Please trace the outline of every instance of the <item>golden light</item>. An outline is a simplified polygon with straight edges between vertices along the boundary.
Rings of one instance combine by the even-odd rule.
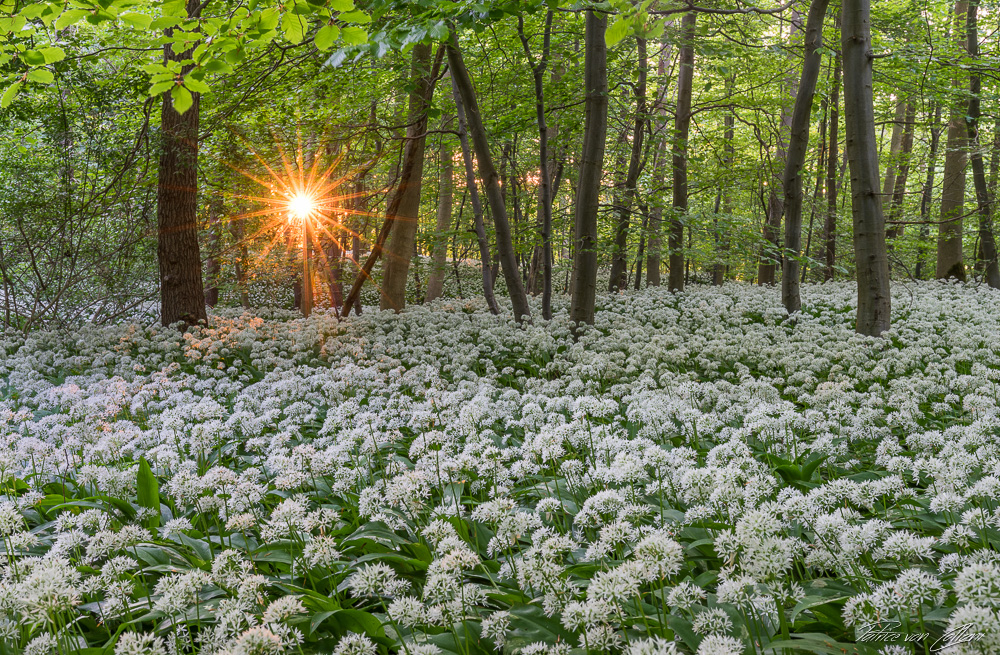
[[[310,217],[314,214],[318,212],[319,204],[313,196],[303,193],[299,193],[291,197],[288,201],[288,209],[290,216],[302,220]]]

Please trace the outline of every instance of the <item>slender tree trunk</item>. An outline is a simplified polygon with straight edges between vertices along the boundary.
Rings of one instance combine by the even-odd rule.
[[[467,127],[475,152],[480,175],[492,214],[501,268],[511,301],[515,319],[518,323],[531,318],[529,306],[518,268],[498,174],[494,166],[474,87],[458,46],[457,36],[452,33],[447,49],[448,60],[455,86],[458,90],[466,113]]]
[[[883,207],[891,207],[890,201],[892,197],[898,168],[905,124],[905,120],[908,104],[904,98],[898,97],[896,103],[892,133],[890,140],[889,152],[885,159],[886,163],[884,180],[882,190],[882,199]]]
[[[829,103],[825,97],[821,103],[822,118],[819,122],[819,143],[817,149],[816,170],[816,178],[812,198],[806,244],[804,252],[808,254],[812,252],[813,244],[814,226],[817,208],[821,202],[823,183],[825,176],[825,165],[827,145],[826,136],[827,124],[829,117]],[[800,278],[800,283],[805,283],[809,269],[807,261],[802,267]]]
[[[649,216],[648,206],[639,207],[643,213],[641,226],[640,239],[635,265],[635,269],[634,290],[638,291],[641,287],[642,271],[644,260],[646,238]]]
[[[433,268],[429,277],[426,298],[428,303],[442,296],[444,280],[447,270],[447,231],[450,229],[453,199],[453,173],[452,152],[443,139],[439,151],[439,178],[438,201],[435,236],[433,254]]]
[[[162,325],[168,326],[179,321],[186,327],[207,323],[206,303],[203,285],[201,257],[198,240],[198,187],[197,172],[200,93],[191,93],[192,104],[182,115],[175,111],[170,94],[164,94],[161,107],[161,147],[157,188],[158,254]],[[189,60],[191,49],[175,53],[175,47],[183,47],[178,44],[166,43],[164,47],[164,58],[168,63]],[[197,0],[187,0],[187,13],[194,20],[200,16],[201,3]],[[182,66],[180,75],[185,75],[193,69],[193,65]],[[168,28],[165,33],[168,38],[173,34],[173,28]]]
[[[404,148],[404,160],[412,159],[412,166],[407,177],[400,179],[400,201],[387,245],[380,305],[381,310],[391,309],[399,313],[405,306],[407,280],[411,263],[419,221],[421,191],[427,124],[427,111],[433,91],[433,81],[430,76],[431,60],[431,46],[419,43],[413,49],[410,78],[413,85],[409,98],[407,137]]]
[[[857,268],[858,302],[856,331],[864,335],[877,336],[889,329],[891,318],[889,270],[881,198],[879,194],[879,169],[874,124],[869,0],[842,0],[842,48],[844,67],[844,97],[847,156],[850,165],[855,257]]]
[[[927,242],[929,235],[929,225],[936,170],[936,162],[942,129],[940,125],[942,109],[940,103],[935,103],[933,109],[929,111],[928,119],[930,126],[931,138],[927,163],[926,177],[921,196],[920,215],[921,227],[919,233],[919,241],[914,276],[918,279],[922,279],[924,271],[923,270],[928,249]]]
[[[222,200],[221,196],[215,196],[209,202],[209,223],[207,251],[208,249],[208,258],[206,264],[206,276],[210,285],[205,291],[206,305],[215,308],[219,301],[219,290],[221,266],[218,256],[221,249],[221,228]]]
[[[636,111],[633,125],[630,158],[618,215],[609,286],[609,292],[627,288],[627,273],[628,239],[631,205],[635,198],[637,181],[641,171],[644,140],[644,129],[648,118],[646,108],[647,70],[646,39],[639,37],[637,43],[638,80],[635,87],[636,103]]]
[[[893,186],[891,203],[888,217],[888,221],[899,221],[902,217],[903,207],[905,200],[906,187],[910,168],[916,115],[916,107],[914,103],[909,102],[906,109],[904,130],[902,136],[899,157],[898,167]],[[887,235],[890,239],[895,239],[902,235],[903,229],[901,225],[891,223]],[[889,249],[893,245],[890,240]]]
[[[533,63],[529,43],[523,29],[523,17],[518,16],[518,32],[526,55],[532,63],[536,106],[536,118],[539,135],[539,215],[540,235],[542,242],[542,313],[545,320],[551,320],[552,270],[552,205],[553,201],[549,168],[550,160],[548,148],[548,129],[546,121],[544,86],[544,73],[547,66],[550,46],[551,28],[554,14],[551,9],[546,12],[542,51],[540,59],[537,63]]]
[[[608,117],[607,51],[605,39],[607,24],[606,14],[587,11],[585,22],[585,117],[583,143],[576,198],[574,239],[575,245],[570,318],[574,323],[594,324],[595,304],[598,267],[597,238],[597,224]]]
[[[803,192],[802,187],[802,172],[808,147],[812,104],[821,65],[822,32],[828,0],[812,0],[808,13],[805,38],[805,56],[791,121],[789,145],[782,181],[785,206],[785,245],[787,253],[783,260],[782,283],[782,299],[787,312],[792,313],[800,311],[801,303],[799,282],[801,247]]]
[[[724,166],[726,173],[726,184],[719,191],[719,196],[716,206],[716,214],[720,209],[727,218],[727,226],[723,228],[722,233],[717,233],[717,243],[718,251],[715,256],[719,259],[713,267],[713,285],[720,286],[725,282],[730,240],[728,233],[728,225],[731,225],[732,201],[732,195],[729,185],[733,175],[733,167],[735,151],[733,142],[735,131],[735,114],[730,110],[724,117]],[[735,82],[735,74],[727,78],[727,97],[731,97]]]
[[[499,308],[496,302],[493,290],[493,276],[490,260],[490,248],[485,227],[483,208],[479,194],[474,167],[472,151],[468,137],[465,108],[460,93],[452,77],[453,95],[459,127],[459,131],[465,174],[466,189],[473,209],[474,219],[474,228],[480,253],[482,282],[484,297],[490,310],[494,315],[499,314]]]
[[[683,241],[684,237],[684,227],[688,206],[688,141],[690,126],[694,63],[694,41],[697,15],[694,11],[684,14],[681,25],[681,35],[682,43],[679,53],[679,64],[672,162],[673,172],[673,203],[670,222],[671,226],[668,242],[670,252],[669,257],[669,274],[668,283],[670,291],[683,291],[685,278]]]
[[[250,306],[245,269],[245,263],[248,259],[249,255],[247,246],[244,240],[244,232],[242,220],[237,219],[230,221],[229,226],[230,231],[236,250],[236,255],[234,259],[234,271],[238,288],[240,295],[241,306],[245,309],[249,308]]]
[[[840,54],[836,54],[834,61],[834,71],[829,108],[829,141],[827,157],[826,178],[827,209],[824,228],[824,264],[824,280],[829,281],[833,279],[836,260],[836,232],[838,212],[837,203],[838,188],[839,122],[839,97],[841,66]]]
[[[971,160],[979,214],[979,239],[986,280],[989,286],[995,289],[1000,288],[1000,268],[998,268],[997,253],[993,230],[993,199],[989,192],[982,153],[978,147],[979,123],[981,111],[981,80],[977,69],[973,68],[970,80],[970,92],[968,116],[968,136],[971,149]],[[979,55],[977,19],[979,0],[971,0],[968,7],[967,28],[967,46],[970,57],[974,63],[978,63]]]
[[[380,308],[399,311],[404,307],[406,281],[418,223],[421,182],[424,160],[425,135],[427,124],[427,110],[432,100],[433,82],[439,69],[443,49],[439,49],[433,68],[429,73],[430,46],[414,45],[411,63],[411,80],[414,85],[409,97],[409,125],[403,151],[398,185],[389,203],[385,218],[368,257],[362,266],[344,303],[343,315],[348,317],[355,304],[360,311],[360,292],[365,280],[369,278],[374,265],[381,255],[391,233],[394,240],[386,247],[387,257]]]
[[[670,83],[668,72],[668,63],[672,55],[671,43],[667,42],[663,46],[657,68],[657,78],[662,87],[655,101],[655,113],[658,125],[657,133],[661,135],[654,154],[652,192],[657,196],[661,196],[665,186],[664,166],[669,152],[667,141],[662,135],[666,133],[667,124],[666,101],[665,95]],[[661,231],[663,204],[658,197],[649,211],[648,242],[648,251],[646,263],[647,286],[659,286],[661,282],[660,268],[661,264]]]
[[[964,98],[955,97],[948,126],[945,160],[937,254],[936,278],[952,278],[966,280],[963,252],[963,222],[967,156],[966,150],[968,133],[966,125],[967,103]],[[955,4],[956,36],[960,49],[964,49],[966,38],[965,30],[961,29],[962,22],[967,15],[968,5],[967,0],[957,0]],[[953,87],[957,92],[965,86],[961,74],[956,72]]]
[[[765,246],[758,269],[758,285],[775,285],[776,272],[782,260],[779,238],[781,229],[781,221],[784,211],[784,193],[782,189],[782,175],[775,174],[772,178],[763,233]],[[777,146],[777,162],[783,172],[786,165],[788,141],[793,115],[789,113],[787,104],[783,104],[782,107]],[[793,5],[791,23],[788,42],[793,45],[797,35],[801,30],[801,15]],[[788,97],[798,97],[796,84],[797,78],[790,73],[787,82],[789,90]]]
[[[338,312],[343,304],[343,257],[344,249],[341,242],[341,234],[335,230],[332,237],[325,243],[325,255],[327,270],[327,279],[330,296],[330,307]]]

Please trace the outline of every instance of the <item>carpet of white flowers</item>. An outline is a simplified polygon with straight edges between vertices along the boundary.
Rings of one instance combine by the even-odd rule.
[[[846,283],[804,287],[805,312],[789,320],[774,290],[731,285],[673,295],[662,289],[600,299],[596,324],[574,341],[563,305],[553,321],[522,327],[487,313],[480,301],[444,301],[398,314],[373,312],[342,322],[322,311],[305,321],[288,312],[225,313],[194,334],[130,325],[2,337],[0,352],[0,527],[5,549],[0,586],[0,654],[288,654],[521,655],[816,653],[1000,653],[1000,295],[983,287],[929,283],[897,285],[893,329],[881,340],[852,332],[854,287]]]

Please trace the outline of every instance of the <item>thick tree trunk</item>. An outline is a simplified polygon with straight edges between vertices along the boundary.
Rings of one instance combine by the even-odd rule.
[[[847,157],[850,165],[855,257],[857,268],[858,300],[856,331],[864,335],[877,336],[889,329],[891,319],[889,270],[881,198],[879,194],[879,171],[874,124],[869,0],[842,0],[842,49],[844,65],[844,98]]]
[[[531,318],[530,310],[518,267],[509,225],[499,182],[499,176],[494,166],[474,87],[458,46],[457,36],[453,33],[447,47],[447,56],[454,83],[457,88],[466,112],[467,127],[470,135],[493,219],[499,259],[516,321],[520,323]]]
[[[479,193],[474,167],[472,152],[468,137],[465,108],[459,91],[452,77],[453,95],[456,107],[465,175],[466,189],[472,205],[474,217],[474,227],[480,254],[482,282],[484,297],[490,310],[494,315],[499,314],[499,308],[496,302],[493,290],[493,275],[490,262],[490,248],[485,228],[483,209]]]
[[[198,234],[197,209],[198,184],[197,179],[199,112],[200,99],[198,93],[191,93],[192,104],[183,115],[174,110],[170,94],[164,94],[161,107],[161,148],[159,163],[157,195],[158,255],[162,325],[167,326],[179,321],[186,327],[207,322],[207,317]],[[175,53],[174,48],[183,46],[169,43],[163,46],[165,61],[183,61],[190,58],[190,50]],[[199,0],[187,0],[188,17],[197,18],[201,7]],[[186,64],[180,73],[185,76],[194,66]],[[172,35],[173,29],[166,29],[167,38]]]
[[[838,212],[837,204],[838,196],[838,181],[837,177],[839,148],[839,97],[841,66],[840,54],[834,58],[834,73],[830,97],[829,140],[827,159],[826,180],[827,208],[824,229],[824,281],[833,280],[836,260],[836,232]]]
[[[409,122],[397,186],[389,203],[385,218],[368,257],[362,266],[344,303],[343,316],[348,316],[353,308],[360,314],[360,294],[364,281],[369,278],[374,265],[381,256],[390,234],[395,235],[386,250],[388,254],[380,305],[382,309],[391,308],[399,312],[405,304],[405,285],[418,222],[421,180],[423,168],[427,112],[433,93],[433,83],[440,65],[443,49],[439,49],[433,68],[429,73],[430,46],[418,45],[413,48],[411,63],[411,80],[414,86],[409,99]],[[392,284],[391,296],[388,288]]]
[[[668,284],[670,291],[683,291],[685,278],[683,241],[684,237],[684,224],[688,207],[688,140],[690,127],[694,64],[694,42],[697,14],[692,11],[684,15],[681,25],[681,45],[679,53],[679,63],[673,149],[672,156],[673,180],[673,201],[668,242],[669,250],[669,271]]]
[[[802,186],[802,172],[808,147],[812,104],[821,64],[822,29],[829,0],[812,0],[807,17],[804,63],[793,110],[788,151],[782,180],[785,208],[785,246],[787,253],[783,260],[782,281],[782,301],[789,314],[799,311],[801,307],[799,274],[800,270],[803,195]]]
[[[403,168],[399,189],[400,201],[397,208],[387,246],[380,304],[382,310],[391,309],[399,313],[405,306],[407,281],[419,222],[420,205],[427,124],[427,111],[433,91],[433,81],[430,75],[431,61],[431,46],[419,43],[413,49],[410,78],[412,86],[409,98],[407,137],[404,147],[404,162],[410,162],[411,166]]]
[[[549,168],[550,160],[548,149],[548,129],[546,121],[544,86],[544,73],[547,66],[550,46],[551,28],[554,14],[550,8],[546,15],[541,57],[537,64],[532,62],[536,109],[536,118],[539,135],[539,223],[542,248],[540,255],[542,267],[542,313],[545,320],[552,319],[551,305],[552,285],[552,245],[551,241],[553,193],[550,187],[551,181]],[[527,57],[532,60],[529,43],[523,29],[523,17],[518,17],[518,30],[524,51]]]
[[[933,109],[929,111],[928,119],[930,126],[931,138],[927,162],[926,177],[921,196],[920,215],[921,227],[919,233],[919,240],[917,256],[914,273],[915,278],[922,279],[928,248],[926,242],[929,236],[929,225],[936,170],[936,162],[942,129],[940,126],[942,109],[940,103],[935,103]]]
[[[597,222],[605,148],[608,115],[607,54],[605,35],[607,24],[606,15],[592,11],[587,12],[585,22],[585,117],[583,143],[576,198],[574,240],[575,245],[570,318],[574,323],[594,324],[598,264],[597,241]]]
[[[618,210],[618,217],[609,286],[611,292],[627,288],[628,262],[628,239],[631,205],[635,198],[637,181],[641,172],[645,125],[648,118],[646,108],[647,70],[646,39],[639,37],[637,41],[637,52],[638,80],[635,87],[636,103],[636,111],[633,125],[630,157],[620,206]]]
[[[434,245],[432,257],[433,267],[428,280],[426,299],[429,302],[441,297],[443,291],[444,279],[447,272],[447,233],[450,228],[453,200],[453,173],[452,152],[443,139],[439,151],[439,177],[438,200]]]
[[[979,216],[979,239],[986,280],[989,286],[995,289],[1000,288],[1000,268],[998,268],[997,253],[993,230],[993,209],[994,201],[989,192],[982,153],[978,145],[978,130],[981,111],[981,82],[979,72],[974,68],[970,80],[970,92],[968,116],[968,136],[971,149],[971,159]],[[968,8],[967,27],[967,46],[971,60],[975,63],[979,56],[977,19],[979,0],[971,0]]]
[[[955,97],[948,126],[937,253],[936,277],[940,279],[951,278],[966,280],[963,252],[963,222],[967,156],[966,150],[968,133],[966,125],[967,103],[964,98]],[[967,14],[968,4],[966,0],[957,0],[954,7],[957,41],[964,46],[966,34],[961,25]],[[960,73],[956,73],[953,88],[959,93],[965,86]]]

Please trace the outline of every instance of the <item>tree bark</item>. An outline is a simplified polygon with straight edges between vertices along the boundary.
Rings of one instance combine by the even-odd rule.
[[[966,277],[963,253],[963,220],[967,157],[966,149],[968,133],[966,125],[967,104],[965,100],[955,97],[948,126],[937,253],[936,277],[940,279],[953,278],[964,281]],[[956,35],[959,46],[963,51],[966,39],[965,30],[961,29],[961,21],[967,16],[968,4],[966,0],[957,0],[955,4]],[[953,88],[958,92],[963,86],[960,74],[956,73]]]
[[[447,47],[448,61],[454,83],[461,97],[466,113],[467,126],[472,142],[493,220],[501,268],[511,301],[515,320],[519,323],[532,317],[518,267],[505,207],[499,183],[499,176],[494,166],[474,87],[458,46],[457,35],[453,32]]]
[[[931,205],[933,200],[933,192],[936,170],[936,162],[942,129],[940,125],[942,112],[940,103],[935,103],[933,109],[929,111],[928,119],[930,126],[931,138],[927,162],[926,177],[922,192],[920,210],[921,227],[919,232],[920,236],[914,274],[915,278],[922,279],[924,266],[928,248],[926,242],[929,235],[929,226]]]
[[[837,204],[838,196],[839,122],[839,95],[841,75],[841,62],[840,55],[836,54],[834,61],[834,74],[830,98],[829,139],[826,176],[827,210],[824,228],[825,256],[824,280],[829,281],[833,279],[836,260],[836,232],[838,212]]]
[[[186,327],[207,323],[207,317],[198,234],[197,210],[198,182],[197,177],[200,94],[191,92],[192,104],[183,115],[174,110],[170,94],[164,94],[161,107],[161,145],[157,190],[158,256],[162,325],[168,326],[179,321]],[[191,49],[174,53],[174,44],[164,44],[164,60],[169,61],[183,61],[190,58]],[[187,11],[190,18],[196,19],[200,13],[201,3],[197,0],[187,0]],[[193,65],[182,66],[181,74],[185,75],[193,69]],[[165,30],[167,38],[173,34],[173,28]]]
[[[424,150],[428,108],[432,98],[433,86],[444,50],[439,49],[432,69],[427,73],[431,46],[414,45],[411,63],[411,76],[414,86],[409,98],[409,125],[403,151],[398,184],[389,203],[385,218],[368,257],[362,266],[344,303],[343,316],[347,317],[355,306],[360,314],[360,292],[365,280],[369,278],[374,265],[381,256],[390,234],[405,232],[395,237],[386,250],[388,255],[380,305],[383,309],[390,308],[400,312],[405,303],[405,285],[418,222],[421,180],[424,161]],[[387,289],[392,284],[392,296]]]
[[[987,284],[994,289],[1000,288],[1000,268],[998,268],[997,253],[993,230],[993,207],[994,201],[989,192],[981,149],[978,147],[979,123],[981,111],[981,80],[977,69],[973,68],[970,78],[970,91],[968,115],[968,136],[971,149],[971,159],[979,216],[979,239]],[[971,0],[968,7],[967,28],[967,46],[970,57],[975,65],[979,57],[978,34],[977,20],[979,0]]]
[[[906,186],[908,178],[914,135],[916,112],[916,105],[910,101],[906,106],[904,131],[902,135],[899,155],[898,168],[893,184],[891,203],[888,218],[889,222],[901,220],[905,200]],[[891,239],[895,239],[902,235],[903,229],[901,225],[890,224],[887,236]],[[892,246],[891,240],[889,246],[890,250]]]
[[[206,276],[210,285],[205,291],[206,305],[213,308],[217,306],[220,293],[219,289],[221,273],[221,264],[218,257],[221,247],[221,229],[222,199],[220,195],[211,199],[209,203],[209,223],[207,251],[208,256],[206,264]]]
[[[809,141],[809,132],[813,99],[821,65],[822,29],[829,0],[812,0],[807,17],[804,62],[792,115],[789,143],[782,180],[785,208],[785,242],[786,254],[783,259],[782,282],[782,301],[789,314],[799,311],[801,306],[799,274],[800,270],[803,194],[802,187],[802,173]]]
[[[433,92],[433,82],[430,75],[431,61],[431,45],[418,44],[413,48],[410,77],[412,88],[409,97],[406,139],[404,147],[404,162],[410,162],[409,168],[404,164],[398,192],[400,196],[386,250],[380,309],[400,311],[405,307],[407,279],[412,258],[419,221],[420,205],[427,124],[427,112]]]
[[[447,233],[451,226],[451,219],[453,200],[453,173],[452,152],[443,139],[439,148],[439,177],[438,200],[434,245],[432,257],[433,263],[433,268],[429,276],[426,299],[429,302],[441,297],[443,291],[444,279],[447,272]]]
[[[842,0],[842,48],[844,67],[844,97],[847,157],[850,165],[855,257],[857,268],[858,302],[856,330],[863,335],[877,336],[889,329],[891,318],[889,269],[885,238],[885,226],[879,187],[879,171],[874,124],[870,22],[870,0]]]
[[[628,237],[631,214],[631,205],[635,197],[638,178],[641,173],[645,126],[648,118],[646,107],[647,71],[646,38],[637,37],[637,48],[638,80],[635,87],[636,109],[633,125],[630,158],[624,186],[624,191],[619,208],[609,286],[611,292],[627,288],[628,262]]]
[[[597,222],[605,148],[608,115],[607,52],[605,37],[607,22],[605,14],[587,11],[585,22],[585,62],[584,66],[585,100],[585,118],[580,170],[577,185],[574,231],[575,248],[570,319],[575,323],[594,324],[596,290],[598,267],[597,238]]]
[[[682,291],[684,287],[684,227],[688,206],[688,141],[690,126],[694,63],[694,40],[697,14],[692,11],[684,15],[681,25],[681,46],[679,52],[679,64],[672,161],[673,175],[673,202],[670,222],[671,226],[668,240],[669,252],[669,269],[668,286],[670,291]]]
[[[890,149],[886,159],[885,175],[882,190],[882,201],[883,207],[890,207],[891,215],[891,199],[893,195],[895,182],[898,169],[908,104],[903,97],[897,98],[890,144]]]
[[[472,152],[468,137],[465,108],[460,93],[452,77],[453,94],[459,126],[460,145],[462,150],[467,193],[470,199],[473,210],[474,220],[474,228],[480,253],[482,281],[484,297],[490,310],[494,315],[498,315],[500,310],[496,302],[493,290],[493,274],[491,269],[490,248],[485,228],[482,203],[479,195],[473,160]]]

